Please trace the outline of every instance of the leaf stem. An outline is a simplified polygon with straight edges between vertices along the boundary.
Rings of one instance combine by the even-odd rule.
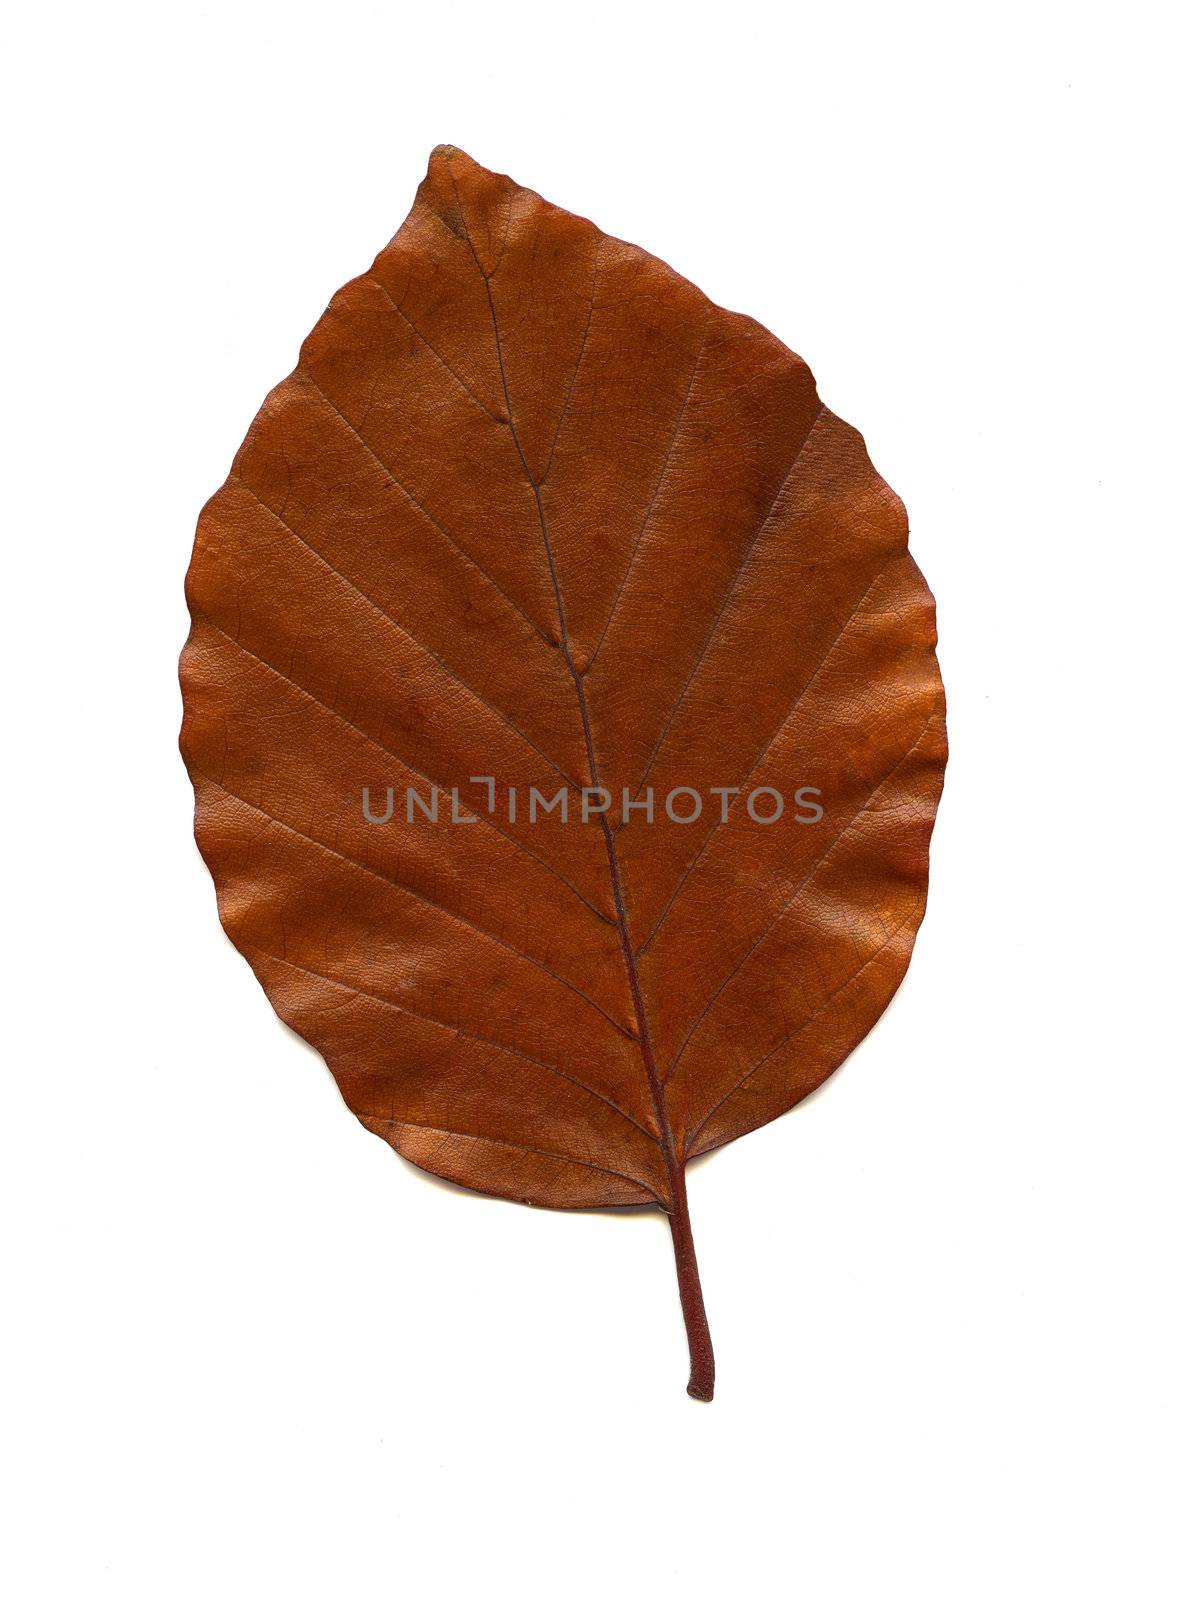
[[[714,1395],[715,1369],[714,1354],[702,1291],[687,1202],[684,1167],[677,1164],[672,1176],[674,1204],[669,1217],[677,1271],[679,1291],[690,1356],[690,1372],[687,1388],[688,1395],[702,1401],[711,1401]]]

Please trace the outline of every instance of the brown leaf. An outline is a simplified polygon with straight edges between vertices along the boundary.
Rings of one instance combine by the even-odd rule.
[[[197,792],[197,838],[217,885],[221,920],[283,1019],[322,1052],[355,1115],[414,1163],[472,1189],[557,1208],[659,1204],[669,1212],[691,1353],[690,1394],[710,1399],[714,1372],[682,1177],[686,1161],[778,1117],[825,1080],[875,1023],[903,976],[925,905],[928,844],[947,754],[931,595],[907,552],[904,508],[872,469],[859,434],[820,405],[808,367],[753,320],[718,308],[661,262],[444,147],[436,151],[407,221],[368,273],[342,288],[304,345],[297,370],[271,393],[200,523],[187,586],[194,624],[182,661],[185,757]],[[568,786],[569,822],[530,805]],[[622,805],[652,790],[653,816]],[[433,824],[408,789],[438,806]]]

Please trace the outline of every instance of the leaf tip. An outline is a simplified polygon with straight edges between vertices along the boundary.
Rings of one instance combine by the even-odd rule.
[[[458,146],[447,143],[440,143],[434,147],[430,153],[428,168],[431,175],[435,175],[439,168],[446,168],[457,162],[460,166],[472,166],[476,165],[470,156]]]

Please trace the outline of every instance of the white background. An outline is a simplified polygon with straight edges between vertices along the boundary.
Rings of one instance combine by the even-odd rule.
[[[124,4],[23,7],[5,48],[4,348],[5,961],[3,1542],[0,1573],[13,1600],[307,1597],[785,1595],[802,1600],[1172,1597],[1175,1389],[1172,927],[1173,283],[1169,21],[1160,5],[611,5]],[[907,981],[880,1026],[825,1090],[793,1114],[692,1168],[694,1224],[720,1367],[715,1405],[690,1403],[668,1232],[660,1216],[564,1216],[474,1198],[415,1173],[348,1116],[322,1062],[283,1028],[216,922],[212,886],[191,842],[191,792],[176,750],[183,576],[198,510],[330,296],[395,232],[439,140],[663,256],[721,303],[755,315],[808,359],[830,408],[854,421],[910,510],[913,549],[939,600],[952,756],[934,847],[931,906]]]

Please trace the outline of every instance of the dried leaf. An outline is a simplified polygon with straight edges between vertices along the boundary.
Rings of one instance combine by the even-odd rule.
[[[322,1052],[354,1114],[414,1163],[472,1189],[552,1207],[661,1205],[669,1214],[691,1353],[690,1394],[710,1399],[715,1370],[686,1209],[686,1161],[776,1118],[821,1084],[872,1027],[902,979],[925,904],[928,848],[946,752],[932,597],[907,552],[904,508],[871,467],[859,434],[820,405],[808,367],[755,322],[717,307],[661,262],[444,147],[435,152],[408,220],[368,273],[342,288],[304,345],[297,370],[269,396],[200,524],[187,586],[194,624],[182,661],[185,757],[197,792],[197,838],[217,885],[221,921],[285,1021]],[[568,822],[531,799],[569,794]]]

